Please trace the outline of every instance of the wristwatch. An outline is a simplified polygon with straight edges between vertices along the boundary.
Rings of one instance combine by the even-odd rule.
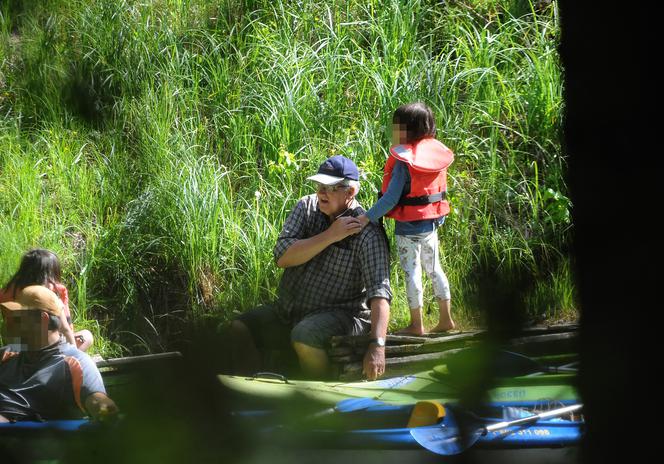
[[[377,338],[372,338],[369,340],[369,344],[375,344],[380,347],[385,347],[386,343],[385,338],[381,337],[375,337]]]

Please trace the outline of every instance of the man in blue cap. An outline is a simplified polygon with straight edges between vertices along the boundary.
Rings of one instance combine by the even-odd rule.
[[[261,366],[261,351],[284,348],[290,344],[295,350],[303,373],[313,378],[324,378],[330,375],[326,348],[331,336],[369,333],[371,342],[364,358],[364,374],[371,380],[384,374],[385,368],[384,348],[389,316],[391,293],[389,282],[389,250],[385,236],[378,226],[371,224],[363,229],[357,217],[365,212],[355,198],[359,190],[359,172],[354,162],[345,157],[337,155],[326,160],[309,180],[315,182],[317,192],[300,199],[286,220],[274,250],[274,256],[278,267],[285,269],[279,287],[278,298],[275,302],[245,312],[232,322],[233,345],[233,366],[236,373],[248,374],[256,372]],[[370,322],[361,316],[368,313],[370,308]]]

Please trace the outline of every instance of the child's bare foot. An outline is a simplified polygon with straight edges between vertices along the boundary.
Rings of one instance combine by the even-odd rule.
[[[450,322],[443,325],[441,324],[440,323],[430,330],[430,333],[441,333],[451,331],[455,329],[456,327],[455,323],[451,320]]]
[[[421,336],[425,334],[425,331],[423,326],[419,326],[413,325],[412,324],[396,332],[397,335],[410,335]]]

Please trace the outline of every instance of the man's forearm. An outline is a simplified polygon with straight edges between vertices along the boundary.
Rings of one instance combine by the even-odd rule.
[[[379,337],[383,338],[386,336],[389,322],[390,310],[390,305],[387,299],[383,298],[373,298],[370,303],[371,313],[371,330],[370,334],[372,338]]]
[[[281,268],[285,268],[299,265],[307,262],[320,253],[334,242],[327,230],[319,234],[309,238],[299,240],[292,244],[277,261],[277,266]]]
[[[370,303],[371,309],[371,331],[370,336],[373,338],[385,338],[389,320],[389,311],[390,309],[388,300],[381,298],[373,298]],[[363,372],[367,379],[374,380],[384,374],[385,370],[385,347],[374,343],[370,343],[363,360]]]

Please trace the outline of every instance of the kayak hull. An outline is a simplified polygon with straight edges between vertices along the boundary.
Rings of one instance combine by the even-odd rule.
[[[253,402],[271,404],[290,400],[333,406],[340,401],[349,398],[371,398],[389,404],[410,404],[420,401],[431,400],[443,403],[456,402],[462,391],[449,379],[438,375],[433,371],[426,371],[421,373],[374,381],[344,383],[340,382],[304,381],[268,378],[222,375],[218,377],[223,386],[238,397]],[[524,377],[509,379],[501,379],[496,386],[488,391],[488,402],[506,402],[533,403],[545,398],[552,401],[565,402],[573,402],[579,400],[574,384],[575,377],[571,375],[548,375],[539,377]]]
[[[456,414],[449,413],[435,424],[415,428],[405,427],[415,406],[379,404],[358,411],[342,412],[333,412],[300,418],[290,426],[283,425],[288,419],[273,411],[246,411],[235,414],[239,425],[243,425],[254,431],[259,430],[263,439],[268,442],[289,446],[337,449],[418,449],[422,446],[411,434],[412,430],[426,431],[425,436],[433,436],[449,427],[453,430],[459,430],[454,417],[462,412],[458,406],[448,405]],[[580,414],[564,418],[541,419],[535,423],[496,430],[479,436],[476,447],[491,449],[551,448],[573,446],[580,442],[584,432],[584,423]],[[494,403],[485,407],[485,411],[491,411],[494,415],[490,418],[464,413],[469,422],[486,426],[497,422],[530,416],[534,412],[529,405],[514,403]],[[534,405],[536,410],[541,410],[545,404]]]
[[[526,427],[511,427],[481,436],[475,446],[483,448],[496,449],[541,448],[552,448],[572,446],[577,445],[582,440],[583,422],[559,422],[549,421],[537,423]],[[375,448],[390,449],[417,449],[421,447],[413,437],[410,428],[396,428],[390,429],[356,430],[346,431],[314,430],[307,436],[315,446],[321,446],[345,449],[371,449]],[[425,428],[435,429],[441,426],[428,426]]]

